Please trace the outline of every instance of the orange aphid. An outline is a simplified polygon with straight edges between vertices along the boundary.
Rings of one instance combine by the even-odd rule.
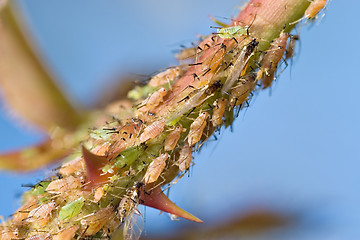
[[[62,165],[59,171],[60,174],[65,176],[68,175],[69,175],[84,168],[85,166],[84,160],[80,157],[78,157],[73,160]]]
[[[127,148],[132,147],[135,143],[137,139],[137,137],[140,131],[142,123],[141,121],[135,121],[122,127],[118,130],[114,130],[117,132],[111,136],[111,140],[112,142],[106,153],[108,159],[112,159],[117,156],[122,151]]]
[[[165,151],[170,151],[174,149],[181,135],[181,131],[182,133],[183,131],[182,127],[178,126],[174,129],[174,130],[170,132],[170,133],[165,141],[164,148]]]
[[[240,79],[238,84],[232,89],[231,94],[229,98],[230,108],[233,107],[240,105],[244,102],[248,100],[248,96],[249,97],[251,92],[256,86],[257,81],[256,80],[256,74],[251,73]]]
[[[170,68],[152,77],[149,82],[148,85],[154,87],[158,87],[171,82],[175,80],[176,78],[180,76],[181,70],[181,68],[179,67],[172,67],[174,68]]]
[[[48,186],[47,185],[46,191],[50,193],[57,194],[63,193],[69,190],[76,189],[82,186],[82,182],[80,178],[76,178],[72,176],[68,176],[68,177],[52,181]]]
[[[155,182],[158,178],[164,169],[166,165],[166,160],[171,156],[167,153],[163,153],[158,157],[153,160],[148,167],[144,177],[144,183],[147,184]]]
[[[163,132],[166,122],[165,119],[164,119],[153,122],[151,125],[150,125],[145,128],[143,132],[140,136],[140,141],[141,143],[152,139],[156,137],[162,132]]]
[[[182,172],[188,169],[190,166],[192,159],[192,150],[190,146],[186,143],[185,144],[181,149],[179,154],[179,158],[175,164],[179,166],[179,170]]]
[[[27,219],[28,222],[36,222],[39,226],[43,226],[44,225],[50,220],[50,216],[51,212],[55,209],[56,205],[56,203],[54,202],[49,202],[51,203],[44,204],[36,208],[31,211],[30,212]]]
[[[95,234],[103,228],[106,223],[112,220],[115,216],[115,211],[114,207],[110,206],[109,207],[103,208],[99,210],[92,215],[80,221],[81,225],[86,229],[84,233],[83,232],[84,236],[94,235]]]
[[[103,197],[104,193],[103,187],[98,187],[95,191],[94,196],[94,200],[95,202],[99,202],[102,197]]]
[[[165,95],[166,95],[167,91],[165,88],[160,88],[160,89],[153,93],[146,99],[143,102],[144,105],[138,109],[139,113],[149,111],[155,108],[162,102]]]
[[[311,19],[315,17],[319,12],[322,8],[323,9],[326,4],[327,0],[313,0],[309,6],[306,10],[305,13],[305,17],[309,19]]]
[[[52,239],[55,240],[70,240],[74,237],[76,232],[79,228],[79,226],[77,225],[75,225],[68,228],[66,228],[60,231],[54,235]]]
[[[211,120],[214,127],[215,127],[221,124],[223,120],[223,116],[225,111],[228,100],[224,98],[222,98],[220,99],[214,103],[215,106],[213,110],[213,114]]]
[[[219,67],[222,62],[223,64],[223,59],[227,52],[226,48],[227,49],[226,45],[222,44],[221,44],[219,48],[219,49],[209,56],[203,61],[201,65],[202,67],[202,76],[204,76],[208,74],[215,74]]]
[[[16,224],[21,224],[22,221],[28,217],[30,211],[38,207],[37,203],[37,199],[35,197],[31,197],[33,198],[28,199],[25,204],[18,209],[14,215],[12,221]]]
[[[266,54],[262,63],[262,67],[260,71],[263,74],[262,83],[264,89],[270,87],[274,78],[274,77],[278,64],[282,58],[286,49],[287,40],[289,36],[289,34],[285,33],[281,33],[279,37],[273,42],[271,44],[270,48],[268,49]]]
[[[207,122],[206,121],[209,115],[207,112],[202,112],[204,113],[200,113],[199,115],[190,126],[190,130],[188,136],[188,142],[190,146],[191,146],[195,144],[200,141],[201,137],[202,137],[203,131],[205,127]]]

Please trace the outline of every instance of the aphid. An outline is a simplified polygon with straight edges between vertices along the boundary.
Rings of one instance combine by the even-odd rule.
[[[212,74],[214,74],[218,69],[221,63],[223,63],[223,59],[227,53],[227,49],[226,45],[222,44],[221,44],[218,50],[216,51],[205,59],[202,63],[202,68],[203,66],[202,72],[202,76],[204,76],[209,73]],[[204,81],[203,85],[208,83],[209,80],[205,80],[207,81]]]
[[[35,197],[31,197],[31,198],[27,200],[25,204],[18,209],[14,215],[12,220],[15,224],[20,225],[27,217],[28,219],[29,212],[38,207],[37,203],[37,199]]]
[[[199,89],[197,89],[189,93],[186,97],[179,101],[177,105],[177,109],[169,115],[168,119],[166,124],[171,125],[175,124],[177,119],[178,119],[187,112],[203,103],[208,97],[212,97],[209,95],[205,94],[205,92],[208,88],[207,84],[206,86],[203,87]]]
[[[179,67],[172,67],[174,68],[170,68],[152,77],[149,82],[148,85],[152,87],[159,87],[165,84],[170,83],[180,76],[181,70],[181,68]]]
[[[318,14],[321,9],[323,9],[327,2],[327,0],[313,0],[310,4],[308,8],[306,10],[304,16],[309,19],[313,19]]]
[[[220,99],[214,103],[214,107],[212,116],[211,121],[214,127],[215,127],[221,124],[223,120],[223,116],[226,109],[226,106],[228,102],[228,99],[222,98]]]
[[[190,127],[190,130],[188,136],[188,142],[190,146],[192,146],[198,142],[199,142],[202,136],[204,128],[205,128],[207,122],[206,121],[209,115],[207,112],[204,112],[200,114],[199,115],[193,122]]]
[[[286,47],[285,54],[285,59],[288,59],[294,56],[295,50],[296,41],[299,40],[299,36],[297,35],[290,35],[290,37],[288,38],[290,38],[289,42]]]
[[[144,177],[144,183],[147,184],[155,182],[158,178],[164,169],[166,165],[166,160],[171,156],[167,153],[163,153],[158,157],[153,160],[148,167]]]
[[[117,209],[118,214],[121,222],[124,222],[125,218],[136,209],[139,203],[140,192],[140,188],[142,185],[141,183],[137,183],[137,184],[128,190],[121,200]]]
[[[151,125],[150,125],[145,128],[143,132],[140,136],[140,141],[141,143],[152,139],[156,137],[162,132],[163,132],[166,122],[165,119],[164,119],[153,122]]]
[[[166,138],[164,146],[164,150],[166,151],[170,151],[174,149],[181,135],[182,130],[183,131],[182,127],[178,126],[172,131],[171,131],[167,138]]]
[[[104,193],[103,187],[99,186],[101,187],[98,187],[95,191],[94,196],[94,200],[95,202],[99,202],[102,197],[103,197]]]
[[[128,124],[124,126],[119,129],[117,134],[113,134],[112,138],[111,139],[112,143],[108,149],[106,153],[108,159],[112,159],[119,155],[119,153],[126,149],[131,147],[136,143],[137,139],[137,137],[141,129],[142,122],[140,121],[135,121],[132,123]]]
[[[121,201],[118,208],[118,212],[121,222],[125,221],[123,231],[123,239],[135,240],[139,239],[144,226],[143,223],[143,218],[140,212],[137,212],[136,209],[139,204],[140,200],[139,201],[140,193],[140,189],[143,185],[142,183],[138,183],[130,189],[129,189]]]
[[[161,88],[155,92],[151,94],[151,96],[144,100],[143,104],[145,104],[137,110],[139,111],[137,112],[144,112],[149,111],[153,109],[159,105],[163,100],[163,98],[166,94],[167,92],[165,88]]]
[[[188,169],[190,166],[192,159],[192,150],[190,146],[186,143],[185,143],[183,147],[181,149],[179,153],[179,157],[176,163],[179,167],[179,170],[182,172]]]
[[[228,91],[234,84],[239,78],[246,68],[247,65],[249,60],[254,53],[255,49],[259,43],[259,42],[254,39],[244,47],[236,58],[236,60],[232,67],[232,68],[229,75],[224,84],[222,90],[222,94],[227,94]]]
[[[289,35],[286,33],[281,33],[279,37],[272,43],[266,54],[262,63],[262,66],[260,71],[263,73],[262,84],[262,85],[264,89],[270,87],[274,78],[274,77],[278,64],[282,58],[284,54],[286,48],[287,40]]]
[[[86,218],[81,220],[80,222],[84,229],[86,229],[83,234],[85,236],[93,235],[95,234],[103,228],[105,224],[106,224],[110,221],[115,217],[115,210],[113,206],[108,206],[110,207],[103,208]]]
[[[79,226],[77,225],[73,225],[73,226],[66,228],[60,231],[54,235],[52,239],[55,240],[70,240],[74,237],[76,232],[79,228]]]
[[[84,160],[80,157],[78,157],[73,160],[69,162],[62,165],[59,171],[59,174],[66,176],[71,174],[84,168],[85,166]]]
[[[79,214],[81,210],[85,203],[85,201],[84,197],[81,197],[76,200],[67,204],[61,208],[60,212],[59,213],[59,220],[61,221],[65,221],[70,219]]]
[[[52,181],[48,186],[46,189],[47,192],[55,194],[58,194],[66,192],[72,189],[76,189],[82,186],[82,182],[80,178],[76,178],[72,176],[68,176],[68,177]]]
[[[36,220],[37,225],[42,226],[46,224],[50,220],[50,216],[51,212],[55,209],[56,205],[56,203],[54,202],[49,202],[51,203],[44,204],[36,208],[29,212],[28,219],[27,217],[27,222],[35,222]]]
[[[239,26],[232,26],[230,27],[226,27],[218,29],[217,34],[220,38],[227,39],[238,37],[243,35],[247,34],[248,30],[248,26],[243,27]]]
[[[240,105],[247,100],[250,95],[251,91],[256,87],[256,74],[254,73],[250,73],[239,80],[239,82],[232,90],[229,99],[229,104],[230,108]]]

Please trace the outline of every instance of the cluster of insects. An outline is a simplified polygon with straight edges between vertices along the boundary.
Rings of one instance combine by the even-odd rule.
[[[139,239],[143,226],[141,214],[137,209],[138,204],[154,207],[166,212],[195,221],[202,221],[186,212],[165,207],[164,202],[171,203],[161,191],[162,186],[174,184],[173,180],[180,179],[194,163],[192,155],[212,134],[223,126],[229,127],[241,108],[247,107],[254,92],[258,89],[270,87],[275,79],[279,64],[292,57],[298,36],[283,32],[271,42],[266,43],[270,46],[266,49],[259,48],[264,40],[251,33],[251,24],[247,26],[237,22],[230,26],[224,25],[193,48],[184,50],[178,55],[192,63],[168,69],[150,78],[146,90],[134,94],[134,109],[132,117],[107,123],[105,127],[91,130],[89,139],[83,143],[80,150],[74,154],[71,161],[66,162],[59,168],[56,176],[38,183],[24,195],[24,204],[1,226],[0,239],[30,239],[34,240],[53,239],[84,239],[91,238],[108,239],[115,231],[121,231],[119,225],[123,224],[123,239]],[[312,20],[327,2],[314,0],[304,16]]]

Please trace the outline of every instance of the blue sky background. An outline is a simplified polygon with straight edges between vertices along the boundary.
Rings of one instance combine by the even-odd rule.
[[[235,210],[242,212],[257,206],[265,206],[276,210],[298,214],[301,219],[302,228],[289,231],[273,231],[268,239],[330,239],[359,239],[360,235],[360,155],[359,151],[360,129],[358,57],[359,51],[355,44],[360,37],[356,20],[360,3],[354,0],[331,2],[324,18],[314,24],[301,27],[301,44],[297,46],[297,54],[292,65],[285,70],[272,89],[271,97],[268,90],[260,92],[245,113],[240,114],[233,127],[235,131],[223,130],[219,141],[210,142],[195,158],[196,166],[191,169],[191,177],[182,179],[170,192],[170,197],[180,206],[209,223],[214,223],[232,215]],[[84,0],[30,1],[20,0],[21,7],[47,60],[59,78],[59,83],[77,104],[89,106],[100,97],[99,90],[106,89],[117,74],[132,72],[144,73],[176,64],[173,53],[182,44],[190,44],[198,34],[209,34],[212,30],[208,27],[215,24],[209,20],[208,15],[228,17],[233,16],[242,5],[238,0],[211,1],[163,0],[150,1],[146,0],[130,1],[110,0],[104,1]],[[4,110],[0,112],[0,151],[9,150],[36,143],[42,136],[20,123],[15,123]],[[0,215],[10,215],[19,205],[20,195],[24,190],[20,185],[42,179],[44,172],[22,175],[0,172],[0,182],[3,196],[0,200]],[[146,234],[171,231],[187,221],[171,222],[166,214],[158,215],[158,211],[146,209]]]

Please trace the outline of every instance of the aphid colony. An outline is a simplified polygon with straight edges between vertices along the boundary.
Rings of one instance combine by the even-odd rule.
[[[258,38],[251,33],[251,26],[244,26],[238,25],[224,27],[206,38],[195,48],[190,51],[192,61],[191,65],[170,68],[152,77],[144,91],[138,88],[133,92],[134,108],[132,118],[116,119],[100,129],[91,130],[89,137],[82,145],[71,161],[63,164],[58,171],[57,176],[39,183],[31,190],[24,195],[24,204],[14,213],[13,217],[1,226],[1,239],[103,239],[110,238],[113,233],[119,231],[119,225],[123,224],[123,239],[139,239],[142,230],[141,213],[136,209],[139,204],[154,207],[166,212],[195,221],[202,221],[197,218],[173,205],[161,191],[161,187],[172,182],[176,177],[180,178],[189,170],[193,163],[192,155],[218,128],[230,126],[236,115],[233,113],[247,106],[254,92],[259,89],[270,87],[276,76],[278,65],[283,61],[293,56],[297,36],[282,32],[269,45],[266,50],[261,48],[266,40]],[[305,17],[313,18],[320,9],[314,8]]]

